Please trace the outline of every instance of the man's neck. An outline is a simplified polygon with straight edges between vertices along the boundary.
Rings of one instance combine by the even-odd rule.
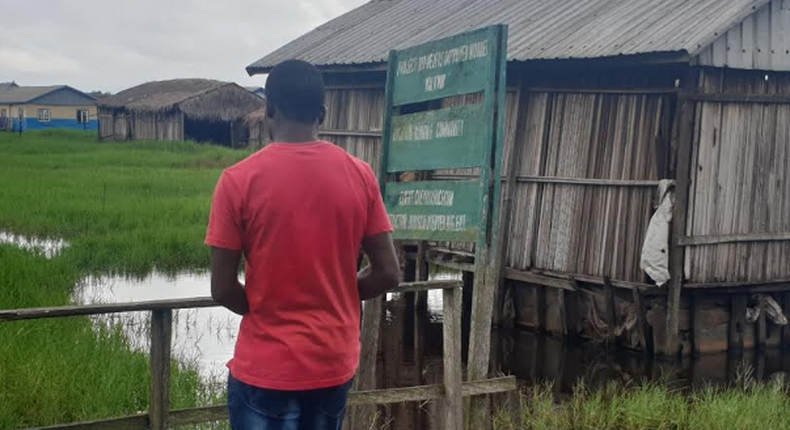
[[[273,136],[274,142],[281,143],[289,143],[294,144],[314,142],[318,140],[318,130],[316,125],[308,125],[296,123],[285,123],[280,126]]]

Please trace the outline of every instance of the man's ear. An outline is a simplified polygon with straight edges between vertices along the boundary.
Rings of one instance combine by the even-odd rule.
[[[327,112],[327,109],[325,105],[320,108],[318,120],[318,125],[321,126],[324,124]]]

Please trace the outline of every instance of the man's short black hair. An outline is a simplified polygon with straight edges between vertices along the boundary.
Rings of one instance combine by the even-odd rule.
[[[313,65],[307,62],[298,60],[288,60],[276,66],[269,75],[266,85],[266,96],[268,108],[277,108],[287,118],[302,123],[310,124],[318,120],[323,111],[325,100],[325,87],[321,72]]]

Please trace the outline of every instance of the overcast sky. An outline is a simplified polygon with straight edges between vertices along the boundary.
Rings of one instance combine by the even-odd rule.
[[[262,76],[248,77],[245,67],[277,48],[332,18],[363,4],[368,0],[55,0],[15,2],[0,0],[0,82],[13,80],[22,85],[44,85],[67,84],[84,91],[98,90],[116,92],[147,81],[177,78],[210,78],[236,82],[244,86],[263,85],[265,81]]]

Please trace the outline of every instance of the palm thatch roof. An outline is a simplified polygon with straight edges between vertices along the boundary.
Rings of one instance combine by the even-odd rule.
[[[171,80],[149,82],[123,91],[115,95],[99,100],[99,107],[157,114],[179,110],[189,117],[196,119],[228,121],[243,118],[249,113],[263,106],[263,100],[237,84],[207,79],[175,79]]]

